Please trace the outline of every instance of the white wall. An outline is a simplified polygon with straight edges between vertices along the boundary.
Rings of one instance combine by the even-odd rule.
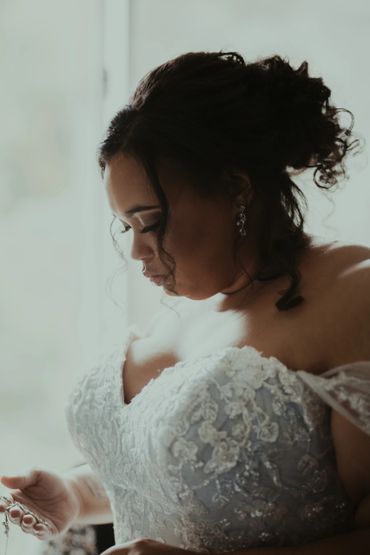
[[[0,294],[0,349],[1,355],[0,426],[1,448],[0,474],[13,474],[34,465],[62,469],[79,461],[81,456],[72,445],[64,419],[64,405],[73,380],[83,370],[94,349],[100,349],[102,335],[103,293],[100,272],[103,251],[101,245],[104,232],[101,203],[97,192],[101,185],[94,154],[102,129],[102,91],[101,6],[98,0],[52,2],[46,0],[0,2],[1,91],[0,162],[0,251],[1,255]],[[35,540],[11,525],[8,555],[27,553]],[[0,551],[5,546],[0,533]]]

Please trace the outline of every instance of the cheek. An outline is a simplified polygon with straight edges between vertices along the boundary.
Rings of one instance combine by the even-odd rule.
[[[185,211],[175,216],[174,216],[168,226],[168,235],[167,242],[169,250],[173,251],[174,256],[185,256],[192,253],[195,254],[201,244],[209,241],[209,231],[207,223],[201,218],[193,216],[184,217],[190,211]]]
[[[197,243],[198,234],[191,229],[177,228],[176,232],[170,230],[164,238],[163,246],[166,251],[173,256],[178,264],[181,264],[181,261],[195,255],[195,246]]]
[[[207,265],[207,261],[213,265],[216,258],[219,262],[226,257],[231,251],[233,238],[230,227],[226,226],[224,221],[221,225],[216,225],[212,219],[212,223],[206,223],[204,221],[194,221],[186,224],[174,225],[172,227],[165,236],[163,246],[175,259],[179,267],[184,265],[190,268],[201,264],[202,266]]]

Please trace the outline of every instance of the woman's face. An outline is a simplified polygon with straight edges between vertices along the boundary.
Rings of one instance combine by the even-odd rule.
[[[237,233],[236,221],[238,210],[235,204],[223,197],[215,197],[211,199],[202,198],[192,190],[183,174],[176,170],[172,164],[163,162],[158,169],[159,179],[168,201],[169,213],[167,227],[163,240],[163,247],[176,261],[174,286],[179,296],[183,296],[196,300],[206,299],[220,292],[228,293],[244,279],[249,283],[249,278],[236,269],[233,260],[233,243]],[[157,232],[156,228],[145,230],[158,223],[161,217],[161,207],[142,165],[134,158],[126,154],[121,153],[114,156],[106,166],[104,174],[104,180],[112,212],[121,222],[123,227],[132,227],[128,232],[132,236],[131,257],[150,273],[168,275],[169,269],[161,260],[156,238]],[[246,257],[243,261],[249,271],[251,259],[248,260],[248,248],[247,243],[244,250]],[[165,280],[161,285],[169,295],[173,294],[167,289]]]

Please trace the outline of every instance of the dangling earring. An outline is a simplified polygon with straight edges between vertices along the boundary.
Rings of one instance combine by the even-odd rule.
[[[238,218],[236,224],[239,229],[239,232],[241,236],[246,236],[246,219],[247,221],[246,214],[247,214],[246,209],[246,205],[242,203],[241,203],[239,207],[239,211]]]

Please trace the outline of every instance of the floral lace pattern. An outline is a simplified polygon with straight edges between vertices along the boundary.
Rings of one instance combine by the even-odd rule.
[[[153,379],[127,405],[123,400],[122,368],[128,344],[136,328],[132,325],[128,330],[123,346],[79,379],[69,398],[66,408],[67,421],[73,440],[103,484],[111,501],[116,543],[123,543],[142,537],[149,537],[185,549],[208,553],[262,546],[284,546],[307,543],[351,528],[354,509],[342,486],[336,467],[335,453],[330,431],[330,406],[304,378],[305,371],[292,372],[275,357],[265,357],[253,347],[228,347],[217,352],[180,362],[163,370],[157,378]],[[328,378],[310,375],[313,380],[335,383],[346,378],[345,374]],[[370,380],[370,369],[362,379]]]
[[[313,376],[306,372],[300,372],[302,379],[328,404],[365,432],[370,435],[370,361],[358,361],[353,363],[347,364],[331,369],[319,376]]]

